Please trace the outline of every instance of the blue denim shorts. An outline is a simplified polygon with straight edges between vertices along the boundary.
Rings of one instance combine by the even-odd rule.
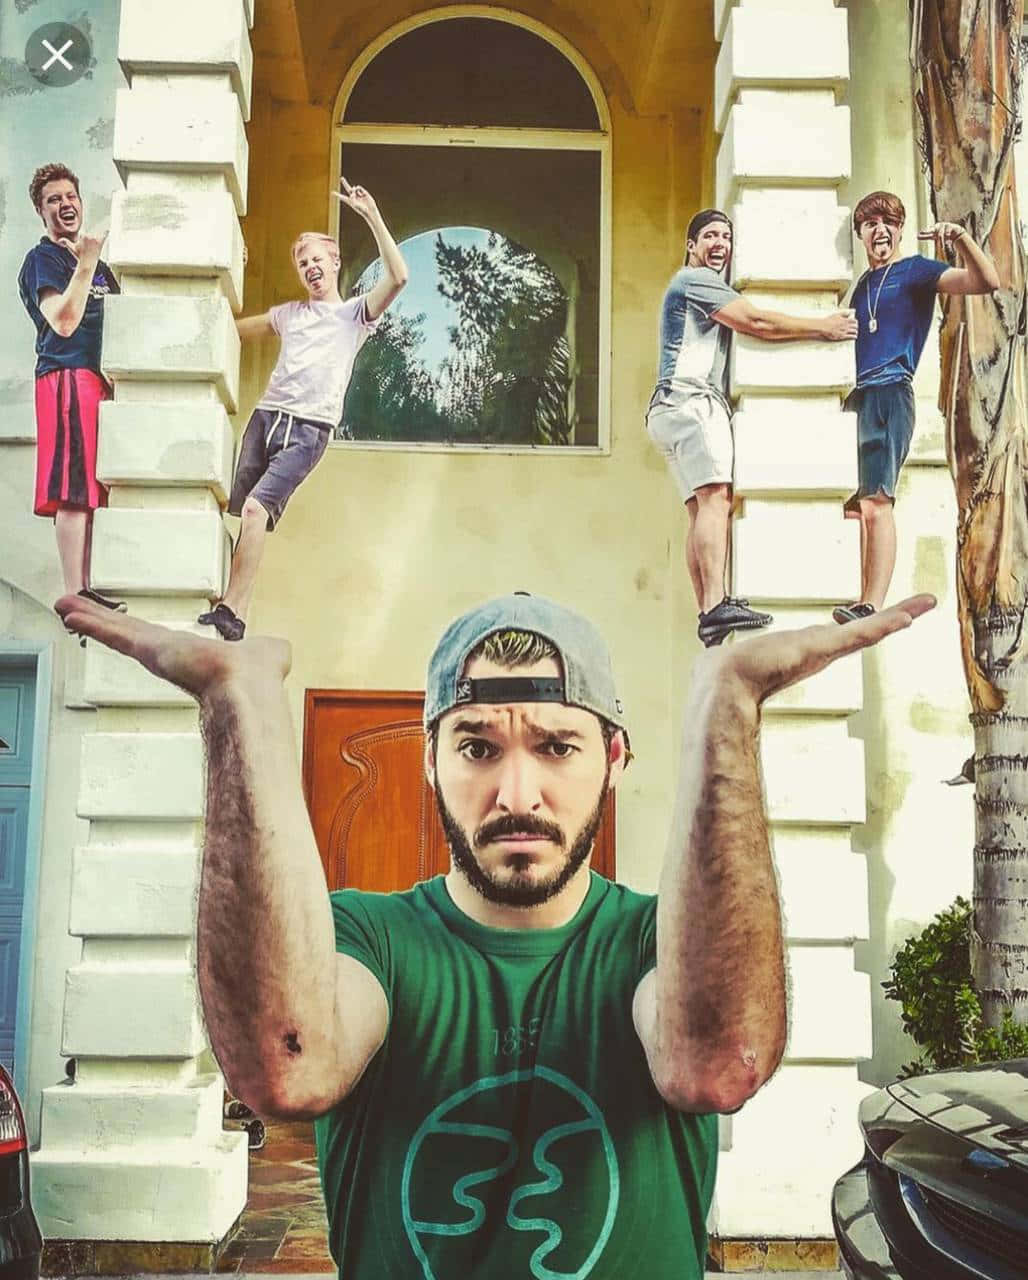
[[[881,494],[894,501],[899,473],[910,449],[915,419],[914,390],[909,382],[901,381],[882,385],[873,385],[853,390],[844,402],[844,411],[857,413],[858,457],[858,489],[845,503],[847,509],[856,510],[859,498]]]
[[[264,507],[268,515],[267,527],[270,531],[277,524],[290,497],[320,460],[326,448],[331,432],[330,426],[301,419],[287,412],[257,408],[252,414],[240,444],[228,510],[230,514],[239,515],[246,499],[251,496]]]

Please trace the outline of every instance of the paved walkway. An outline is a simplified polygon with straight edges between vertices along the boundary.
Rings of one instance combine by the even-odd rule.
[[[311,1123],[270,1122],[265,1147],[251,1154],[248,1201],[236,1233],[218,1261],[217,1273],[238,1280],[269,1280],[269,1275],[337,1275],[327,1248],[327,1227],[313,1147]],[[845,1280],[839,1271],[752,1272],[724,1273],[750,1277],[764,1276],[766,1280]],[[177,1280],[172,1275],[149,1275],[125,1280]],[[722,1273],[707,1272],[708,1280],[718,1280]],[[84,1276],[78,1280],[96,1280],[100,1278]]]

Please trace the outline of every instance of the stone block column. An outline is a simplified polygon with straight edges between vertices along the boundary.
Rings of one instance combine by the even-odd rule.
[[[864,821],[865,791],[863,745],[848,736],[846,717],[863,703],[859,655],[776,697],[767,708],[763,741],[765,783],[785,913],[790,979],[790,1036],[784,1064],[775,1079],[729,1123],[728,1150],[723,1154],[713,1226],[721,1239],[831,1238],[828,1189],[860,1153],[855,1109],[866,1090],[857,1077],[857,1061],[871,1052],[869,982],[854,966],[853,941],[868,933],[866,867],[851,849],[850,827]],[[734,284],[754,302],[801,315],[835,310],[851,278],[849,210],[839,204],[838,189],[850,173],[850,112],[842,100],[848,77],[847,15],[830,0],[720,0],[715,6],[716,35],[721,45],[716,72],[716,200],[735,222]],[[778,627],[828,620],[831,605],[860,595],[859,525],[843,517],[842,502],[857,487],[855,416],[841,412],[841,400],[855,380],[853,343],[771,343],[735,338],[731,387],[736,400],[736,492],[743,502],[733,533],[733,591],[774,612]]]
[[[33,1156],[33,1199],[47,1241],[195,1244],[200,1267],[246,1205],[247,1135],[222,1130],[222,1079],[207,1048],[195,977],[195,910],[204,809],[204,768],[196,711],[191,699],[112,651],[88,643],[81,660],[76,696],[96,709],[94,727],[82,738],[78,814],[89,820],[89,839],[75,854],[69,929],[83,940],[81,960],[67,973],[62,1048],[77,1064],[74,1080],[44,1090],[40,1150]],[[110,505],[96,514],[92,557],[94,585],[129,602],[131,613],[187,628],[221,589],[226,568],[226,538],[220,517],[231,478],[232,436],[228,418],[237,403],[239,344],[232,315],[241,306],[243,266],[238,216],[245,212],[252,10],[244,0],[179,0],[170,5],[122,0],[118,56],[130,85],[118,93],[113,154],[125,187],[114,195],[108,257],[123,290],[105,306],[103,364],[116,395],[101,410],[98,473],[110,489]]]

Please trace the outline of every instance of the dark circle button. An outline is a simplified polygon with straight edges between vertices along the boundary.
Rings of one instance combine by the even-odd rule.
[[[71,24],[56,22],[42,25],[33,32],[27,42],[25,52],[26,66],[34,78],[47,87],[64,87],[77,81],[92,65],[92,49],[89,40],[81,30]]]

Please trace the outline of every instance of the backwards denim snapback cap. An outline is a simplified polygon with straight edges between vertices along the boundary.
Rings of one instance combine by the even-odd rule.
[[[469,703],[558,702],[586,709],[626,731],[622,704],[617,697],[609,652],[597,628],[583,616],[548,599],[523,592],[517,592],[482,603],[450,624],[429,661],[424,708],[424,723],[426,730],[444,713]],[[516,666],[506,677],[470,680],[463,673],[470,654],[490,635],[509,630],[534,632],[549,641],[557,651],[563,675],[551,678],[518,676]]]

